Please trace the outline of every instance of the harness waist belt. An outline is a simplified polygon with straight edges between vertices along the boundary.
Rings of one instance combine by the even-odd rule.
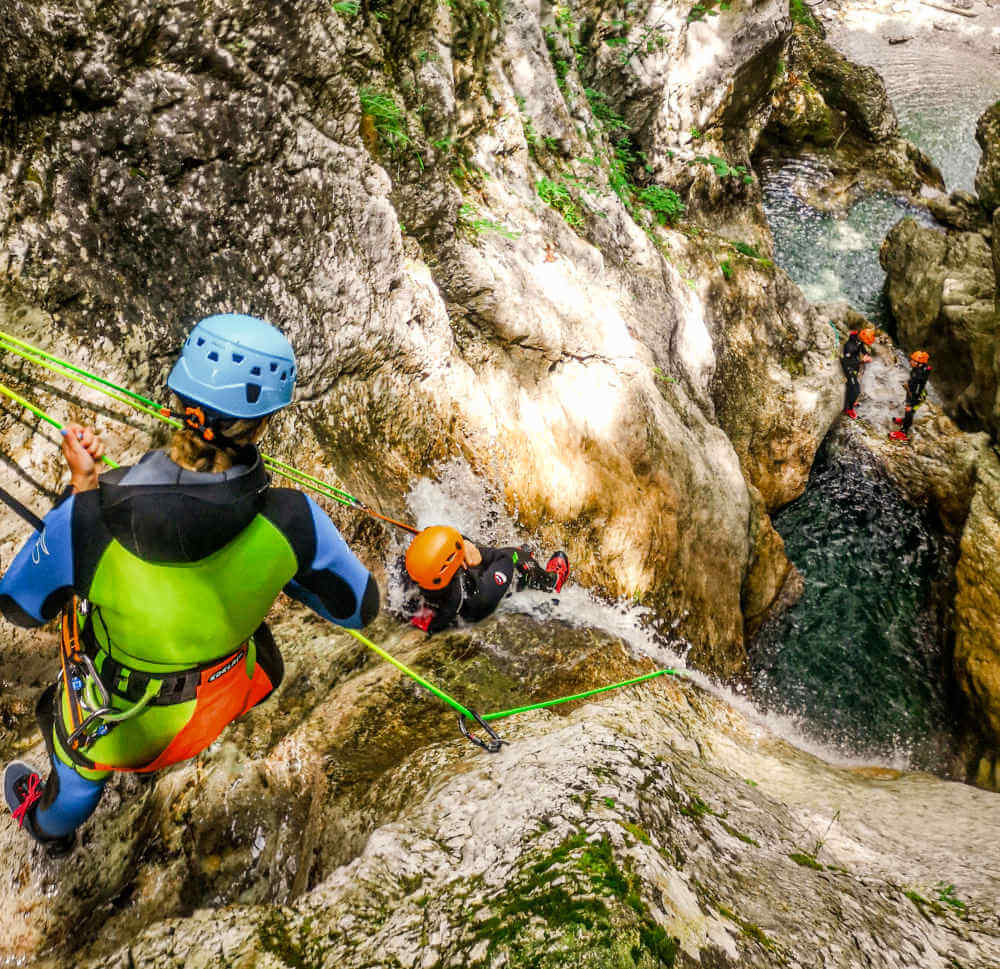
[[[161,684],[158,692],[149,702],[149,706],[165,706],[178,704],[195,700],[203,671],[224,663],[222,671],[228,671],[230,665],[245,657],[247,652],[247,644],[243,643],[232,653],[183,670],[160,674],[135,669],[115,659],[106,648],[97,643],[89,623],[83,630],[82,637],[87,654],[93,659],[101,679],[108,692],[134,703],[139,702],[143,698],[150,683],[155,681]]]

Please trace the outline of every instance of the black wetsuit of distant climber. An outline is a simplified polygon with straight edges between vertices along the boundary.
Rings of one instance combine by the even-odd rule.
[[[854,406],[860,395],[862,365],[872,360],[867,351],[875,340],[875,329],[866,328],[859,331],[851,331],[842,351],[841,364],[846,380],[845,396],[843,413],[853,419],[857,417]]]
[[[469,622],[478,622],[492,614],[507,594],[526,588],[559,592],[569,574],[569,560],[563,551],[553,553],[544,570],[525,547],[478,547],[464,539],[456,529],[446,526],[433,526],[418,533],[406,552],[406,571],[420,589],[425,605],[410,621],[431,634],[457,624],[460,618]]]
[[[926,399],[928,378],[932,368],[928,365],[929,357],[927,351],[915,351],[910,355],[911,372],[906,385],[906,394],[903,418],[894,418],[894,422],[901,426],[901,430],[891,432],[890,437],[899,440],[907,440],[909,431],[912,425],[916,411]]]

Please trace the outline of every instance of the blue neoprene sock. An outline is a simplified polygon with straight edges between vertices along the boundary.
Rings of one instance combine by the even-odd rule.
[[[55,758],[53,768],[58,773],[59,789],[54,802],[47,808],[36,807],[32,818],[35,828],[43,836],[53,838],[68,835],[86,821],[95,810],[100,800],[106,780],[94,781],[83,778],[70,767]]]

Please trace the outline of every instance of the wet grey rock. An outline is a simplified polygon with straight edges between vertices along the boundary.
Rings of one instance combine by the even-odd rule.
[[[796,30],[789,54],[801,70],[806,71],[825,101],[830,107],[844,111],[865,138],[876,144],[897,136],[898,122],[881,78],[873,68],[853,63],[810,31],[800,26]]]
[[[997,102],[983,113],[977,121],[976,139],[983,152],[977,170],[975,181],[975,188],[982,205],[990,212],[1000,207],[1000,102]]]
[[[1000,428],[1000,411],[997,404],[997,334],[1000,323],[995,302],[996,284],[991,247],[980,233],[955,231],[943,232],[919,226],[913,219],[904,219],[885,237],[879,257],[888,275],[888,294],[902,345],[908,351],[922,347],[931,353],[937,384],[948,401],[950,410],[962,419],[973,420],[997,433]]]
[[[411,966],[473,967],[531,963],[545,969],[568,965],[767,967],[777,965],[902,967],[958,963],[983,969],[1000,956],[993,890],[997,858],[991,834],[992,795],[925,777],[830,768],[782,744],[758,744],[750,728],[712,699],[681,683],[666,683],[585,707],[567,718],[535,713],[504,730],[512,744],[494,758],[472,755],[456,741],[425,749],[383,777],[378,790],[407,789],[411,798],[407,813],[374,828],[356,857],[283,906],[237,904],[151,925],[114,950],[88,952],[80,967],[160,969],[180,961],[213,969],[226,965]],[[951,885],[961,911],[940,901],[941,878]],[[947,826],[928,820],[947,815]]]

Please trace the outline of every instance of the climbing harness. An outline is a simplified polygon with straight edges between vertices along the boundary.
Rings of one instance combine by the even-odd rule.
[[[175,428],[181,428],[193,416],[188,413],[175,413],[170,408],[66,361],[10,334],[0,330],[0,348],[52,372],[112,398]],[[348,492],[268,455],[262,454],[262,459],[269,470],[327,498],[416,535],[419,530],[412,525],[381,514]],[[63,426],[5,385],[0,384],[0,393],[23,406],[37,416],[61,430]],[[101,459],[111,467],[118,467],[105,457]]]
[[[115,725],[131,719],[141,713],[161,690],[162,683],[150,679],[141,698],[126,710],[118,710],[113,707],[109,690],[81,642],[79,615],[88,611],[88,604],[80,601],[74,596],[62,611],[60,646],[62,673],[70,713],[71,731],[63,739],[68,750],[77,752],[88,747],[99,738],[106,735]]]
[[[118,724],[135,716],[151,704],[185,702],[217,683],[221,693],[223,678],[238,668],[252,645],[252,639],[233,654],[204,666],[160,676],[127,669],[108,655],[103,656],[100,673],[81,642],[79,616],[89,608],[74,597],[62,613],[61,653],[62,677],[66,687],[72,731],[65,734],[61,717],[55,716],[57,731],[70,756],[84,767],[106,769],[85,757],[82,751]],[[677,670],[665,668],[637,677],[567,696],[482,715],[468,708],[358,632],[348,628],[350,635],[457,712],[460,733],[485,752],[498,753],[506,742],[496,732],[489,722],[585,698],[668,675],[683,675]],[[204,428],[204,416],[191,407],[182,415],[1,331],[0,348],[179,428],[185,423],[197,430]],[[269,456],[261,455],[268,469],[335,501],[417,535],[418,529],[374,511],[349,493]],[[106,768],[133,772],[144,772],[160,769],[203,750],[208,731],[201,724],[187,736],[188,726],[154,762],[141,768]],[[226,711],[224,725],[251,707],[273,688],[265,672],[258,667],[251,683],[253,689],[240,710]],[[63,424],[0,382],[0,393],[62,432]],[[44,522],[0,487],[0,500],[38,531],[44,530]],[[111,692],[135,700],[132,706],[121,712],[111,705]],[[120,467],[105,455],[101,460],[112,469]],[[485,739],[474,732],[470,720],[485,733]],[[260,684],[256,683],[258,670],[262,675]],[[141,684],[143,694],[135,696]]]

